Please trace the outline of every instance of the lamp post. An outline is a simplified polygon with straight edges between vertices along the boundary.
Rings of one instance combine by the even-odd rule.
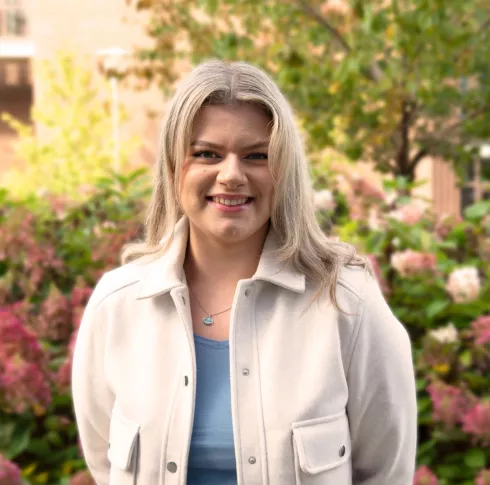
[[[119,95],[118,88],[119,80],[127,73],[128,67],[128,60],[130,51],[120,47],[109,47],[111,48],[100,49],[96,51],[99,69],[105,76],[109,78],[111,89],[111,94],[112,100],[111,104],[113,131],[113,168],[116,173],[119,169]]]

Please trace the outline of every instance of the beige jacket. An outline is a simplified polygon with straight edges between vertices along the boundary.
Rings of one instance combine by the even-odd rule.
[[[338,313],[325,298],[308,306],[315,291],[302,274],[279,264],[274,257],[275,237],[269,232],[255,277],[238,283],[230,316],[230,366],[232,413],[238,485],[411,485],[414,471],[417,434],[417,405],[411,349],[408,334],[386,305],[376,282],[361,269],[344,268],[337,286],[339,303],[350,315]],[[193,420],[196,384],[195,354],[188,289],[183,282],[183,261],[188,235],[188,222],[184,217],[178,225],[170,250],[154,263],[125,265],[105,274],[98,283],[84,313],[74,353],[72,377],[73,400],[82,448],[89,468],[98,485],[184,485]]]

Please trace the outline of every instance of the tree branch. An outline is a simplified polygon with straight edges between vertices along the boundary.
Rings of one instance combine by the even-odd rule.
[[[423,158],[429,154],[428,150],[424,148],[422,148],[416,153],[410,162],[409,166],[411,171],[414,171],[417,165]]]
[[[350,53],[352,49],[351,48],[336,28],[331,25],[314,7],[310,6],[306,0],[297,0],[297,3],[304,12],[309,16],[313,18],[321,25],[327,29],[330,33],[347,53]]]
[[[321,25],[326,28],[343,49],[346,53],[351,53],[352,49],[336,28],[329,23],[314,7],[310,6],[307,0],[296,0],[296,2],[305,14],[313,18]],[[370,80],[377,82],[381,80],[383,76],[383,73],[378,64],[374,61],[366,68],[365,73]]]
[[[469,120],[472,120],[484,114],[489,113],[490,109],[490,106],[486,106],[481,109],[475,111],[464,116],[463,118],[449,126],[439,134],[439,138],[444,138],[451,134],[455,130],[459,128],[463,123]]]

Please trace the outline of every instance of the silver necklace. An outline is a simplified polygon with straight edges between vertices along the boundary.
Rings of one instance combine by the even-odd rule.
[[[226,312],[230,310],[233,307],[230,307],[222,311],[215,313],[212,314],[207,311],[201,304],[195,295],[190,286],[189,285],[189,289],[192,295],[200,307],[205,313],[207,316],[204,317],[202,321],[205,325],[209,326],[213,324],[214,322],[213,316],[216,316]]]

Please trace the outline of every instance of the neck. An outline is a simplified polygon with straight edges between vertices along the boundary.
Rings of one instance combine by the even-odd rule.
[[[190,227],[189,236],[189,241],[185,258],[184,265],[187,281],[196,285],[205,284],[211,280],[215,283],[219,281],[223,285],[232,284],[236,285],[239,280],[251,278],[256,273],[266,234],[266,230],[260,232],[245,240],[235,244],[225,244],[207,236]]]

